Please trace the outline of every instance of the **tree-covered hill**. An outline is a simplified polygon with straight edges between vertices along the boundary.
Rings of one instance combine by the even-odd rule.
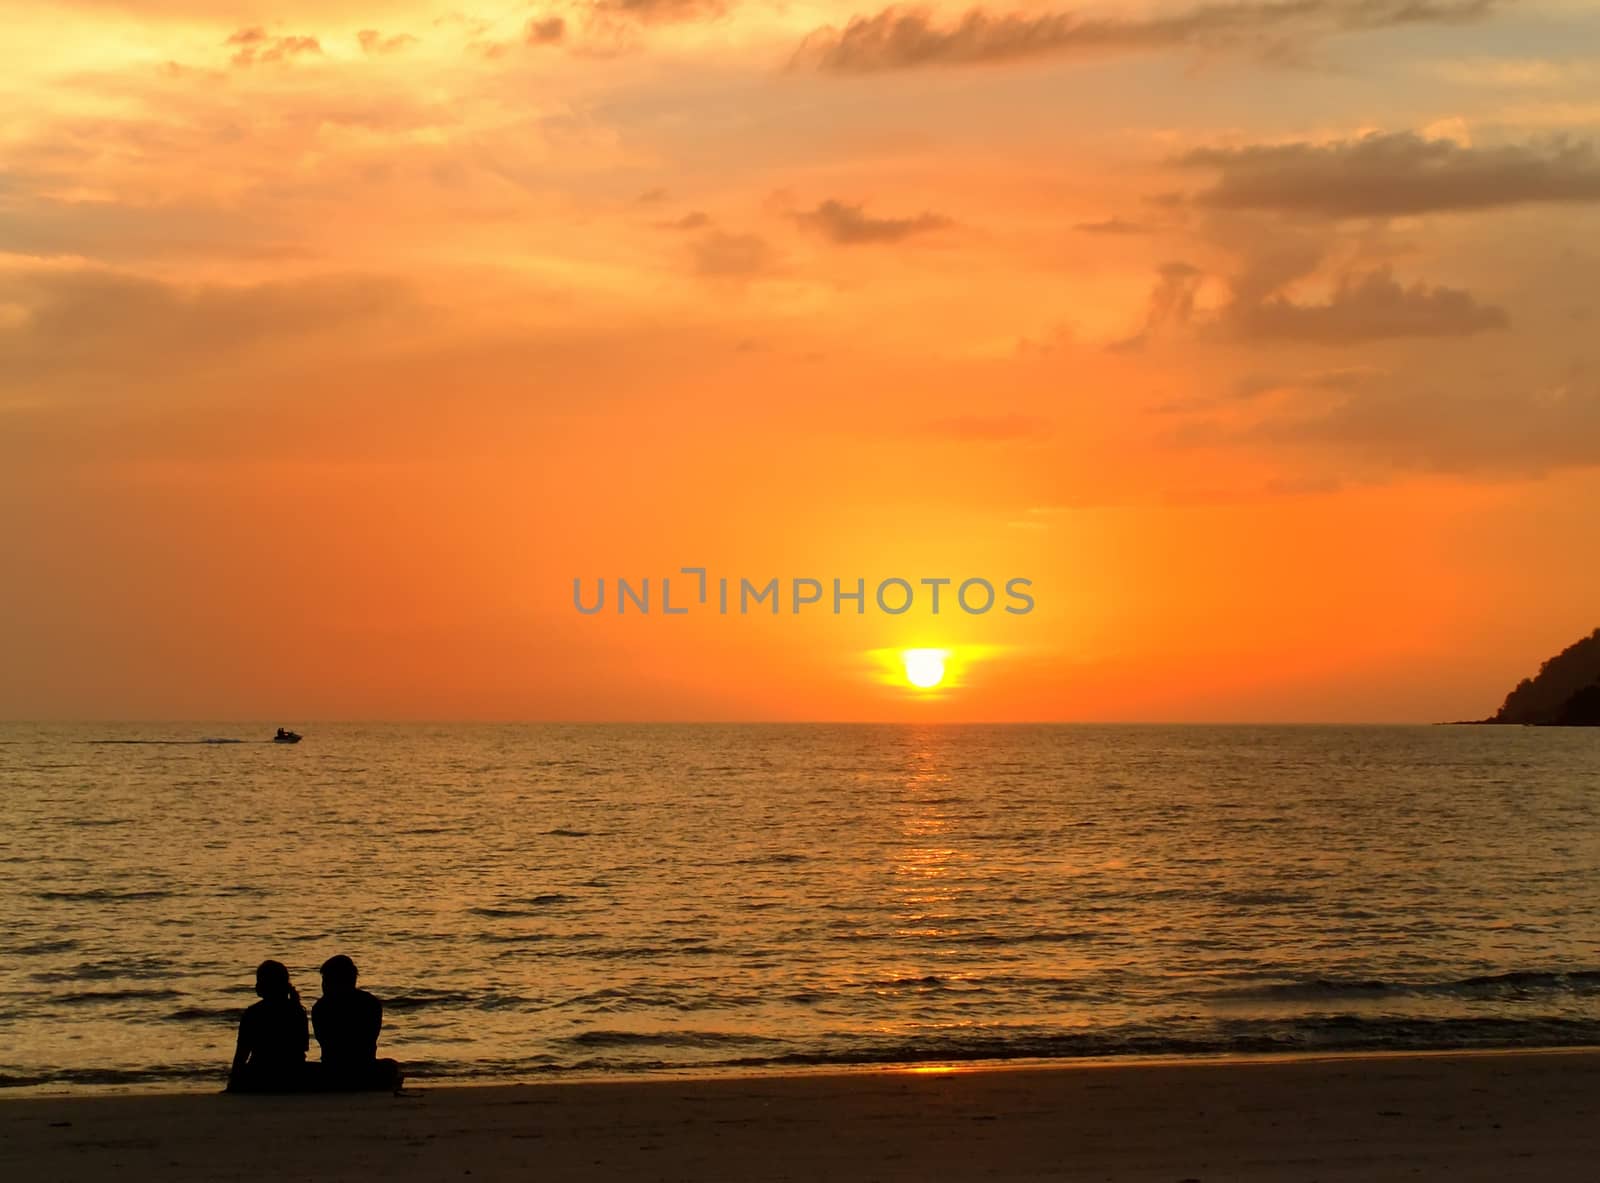
[[[1536,676],[1522,681],[1507,697],[1499,710],[1487,723],[1561,725],[1600,725],[1600,628],[1592,633],[1543,663]]]

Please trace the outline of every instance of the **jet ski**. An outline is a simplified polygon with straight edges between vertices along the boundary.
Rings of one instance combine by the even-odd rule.
[[[293,744],[301,741],[302,736],[295,732],[279,728],[271,741],[275,743],[286,744]]]

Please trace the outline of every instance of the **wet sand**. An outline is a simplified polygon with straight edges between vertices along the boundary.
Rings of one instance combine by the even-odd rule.
[[[1036,1179],[1185,1181],[1591,1179],[1600,1174],[1600,1051],[1077,1065],[936,1072],[899,1071],[474,1087],[416,1087],[403,1096],[242,1097],[208,1094],[9,1098],[0,1104],[0,1177],[33,1180],[164,1180],[707,1179],[814,1180]]]

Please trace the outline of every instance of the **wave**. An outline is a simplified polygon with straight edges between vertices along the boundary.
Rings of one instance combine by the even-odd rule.
[[[73,1005],[136,1000],[158,1000],[182,997],[181,992],[169,989],[119,989],[121,990],[83,991],[60,994],[51,996],[50,1001],[57,1004]]]
[[[38,956],[71,951],[80,947],[75,939],[60,939],[52,940],[48,939],[4,950],[7,955],[18,956]]]
[[[195,1021],[213,1022],[220,1021],[237,1022],[244,1008],[240,1007],[184,1007],[169,1013],[162,1017],[168,1021],[180,1022]]]
[[[1600,1045],[1600,1022],[1549,1018],[1532,1020],[1461,1019],[1373,1022],[1354,1016],[1336,1016],[1323,1020],[1282,1023],[1256,1022],[1239,1028],[1184,1034],[1141,1029],[1059,1034],[1032,1033],[1015,1036],[975,1034],[866,1042],[834,1048],[798,1049],[772,1057],[746,1057],[704,1067],[846,1066],[903,1063],[1097,1059],[1136,1056],[1199,1056],[1301,1053],[1462,1050]]]
[[[224,737],[208,737],[197,739],[175,739],[121,738],[93,739],[81,741],[86,744],[99,746],[116,745],[157,746],[180,746],[241,744],[251,742],[272,742],[271,740],[259,741],[251,741],[238,738]]]
[[[123,979],[150,980],[165,980],[180,975],[179,967],[165,958],[150,956],[141,956],[122,960],[83,962],[69,969],[43,970],[31,973],[27,976],[34,982],[64,984],[98,981],[117,981]]]
[[[70,1068],[48,1068],[0,1073],[0,1088],[44,1087],[65,1085],[78,1086],[120,1086],[142,1084],[192,1084],[203,1081],[215,1081],[219,1087],[226,1077],[227,1064],[205,1063],[175,1064],[138,1067]]]
[[[48,901],[71,902],[113,902],[136,901],[169,898],[175,893],[162,889],[139,889],[124,891],[106,888],[79,890],[49,890],[34,893],[35,898]]]
[[[522,899],[507,900],[504,904],[496,906],[477,906],[466,909],[469,914],[490,918],[528,918],[540,916],[539,909],[562,903],[576,902],[577,897],[556,893],[549,893]]]
[[[1469,999],[1517,997],[1547,993],[1600,994],[1600,970],[1514,971],[1438,981],[1405,981],[1376,978],[1370,979],[1309,978],[1218,991],[1211,996],[1220,999],[1318,1002],[1326,1000],[1421,996],[1444,996]]]
[[[456,991],[416,990],[410,993],[392,997],[385,997],[383,1003],[385,1011],[409,1011],[436,1006],[452,1006],[476,1003],[482,996],[475,992]]]
[[[411,1080],[506,1081],[549,1074],[682,1072],[966,1063],[1302,1053],[1443,1051],[1600,1046],[1600,1021],[1556,1018],[1374,1019],[1350,1014],[1282,1020],[1254,1020],[1168,1028],[1140,1023],[1089,1031],[1056,1032],[1040,1029],[964,1030],[891,1037],[836,1032],[801,1041],[745,1032],[593,1030],[549,1041],[559,1053],[540,1052],[513,1059],[448,1060],[408,1057],[398,1048]],[[221,1080],[226,1064],[208,1063],[83,1069],[19,1068],[0,1075],[0,1088],[192,1083]],[[169,1018],[213,1022],[238,1012],[192,1008],[173,1012]],[[460,995],[482,1004],[510,1006],[526,1000]]]
[[[614,1030],[594,1030],[560,1038],[554,1042],[564,1046],[585,1048],[600,1047],[663,1047],[713,1048],[734,1045],[783,1045],[786,1041],[776,1038],[744,1033],[705,1031],[642,1032]]]

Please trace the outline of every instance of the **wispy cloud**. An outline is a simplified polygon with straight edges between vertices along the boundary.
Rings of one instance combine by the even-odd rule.
[[[853,17],[844,28],[826,27],[809,34],[796,55],[796,63],[830,73],[851,74],[927,67],[984,65],[1050,57],[1090,57],[1170,50],[1258,49],[1281,54],[1285,40],[1411,24],[1456,23],[1482,19],[1496,0],[1284,0],[1276,3],[1250,2],[1206,4],[1176,12],[1135,17],[1093,17],[1067,11],[1038,14],[993,14],[975,7],[953,23],[943,24],[927,9],[890,7],[874,15]]]
[[[298,57],[319,55],[323,52],[316,37],[301,35],[275,36],[259,26],[239,30],[230,35],[224,43],[225,47],[233,49],[231,60],[234,65],[244,67],[260,64],[283,63]]]
[[[651,24],[679,23],[718,17],[727,11],[725,0],[594,0],[592,7],[597,14]]]
[[[1600,156],[1591,144],[1564,141],[1476,148],[1402,131],[1322,144],[1302,142],[1193,151],[1180,158],[1179,165],[1216,171],[1216,183],[1193,198],[1198,204],[1223,209],[1276,211],[1334,217],[1400,216],[1439,211],[1482,209],[1540,202],[1600,202]]]
[[[658,220],[652,224],[658,229],[684,231],[708,228],[713,220],[705,213],[696,209],[674,219]]]
[[[1591,375],[1576,374],[1541,389],[1482,392],[1394,381],[1364,388],[1328,406],[1310,410],[1291,408],[1267,418],[1248,431],[1249,438],[1276,443],[1327,447],[1369,463],[1396,469],[1479,477],[1528,477],[1561,469],[1600,467],[1600,386]]]
[[[1129,351],[1141,349],[1158,334],[1171,327],[1180,328],[1188,324],[1193,316],[1197,298],[1204,275],[1200,269],[1184,261],[1172,261],[1162,265],[1158,270],[1156,282],[1149,297],[1144,324],[1138,333],[1114,344],[1112,348],[1119,351]]]
[[[376,29],[362,29],[357,34],[358,42],[363,52],[369,55],[385,55],[398,52],[417,42],[417,38],[409,34],[400,34],[386,35]]]
[[[769,272],[775,268],[778,254],[766,240],[757,235],[714,231],[693,242],[691,257],[695,272],[702,276],[716,278],[749,278]]]
[[[1406,337],[1461,337],[1507,327],[1509,320],[1502,308],[1481,304],[1467,291],[1418,283],[1403,287],[1386,268],[1343,278],[1327,302],[1303,304],[1278,295],[1257,303],[1234,304],[1224,313],[1224,323],[1231,336],[1254,340],[1298,340],[1334,345]]]
[[[1073,228],[1079,232],[1100,235],[1139,235],[1149,233],[1149,228],[1141,224],[1128,221],[1118,216],[1098,221],[1077,223]]]
[[[840,245],[864,245],[899,242],[916,235],[946,228],[952,224],[948,217],[927,211],[914,216],[898,218],[868,216],[861,205],[846,204],[837,200],[826,200],[812,210],[793,215],[799,224]]]

